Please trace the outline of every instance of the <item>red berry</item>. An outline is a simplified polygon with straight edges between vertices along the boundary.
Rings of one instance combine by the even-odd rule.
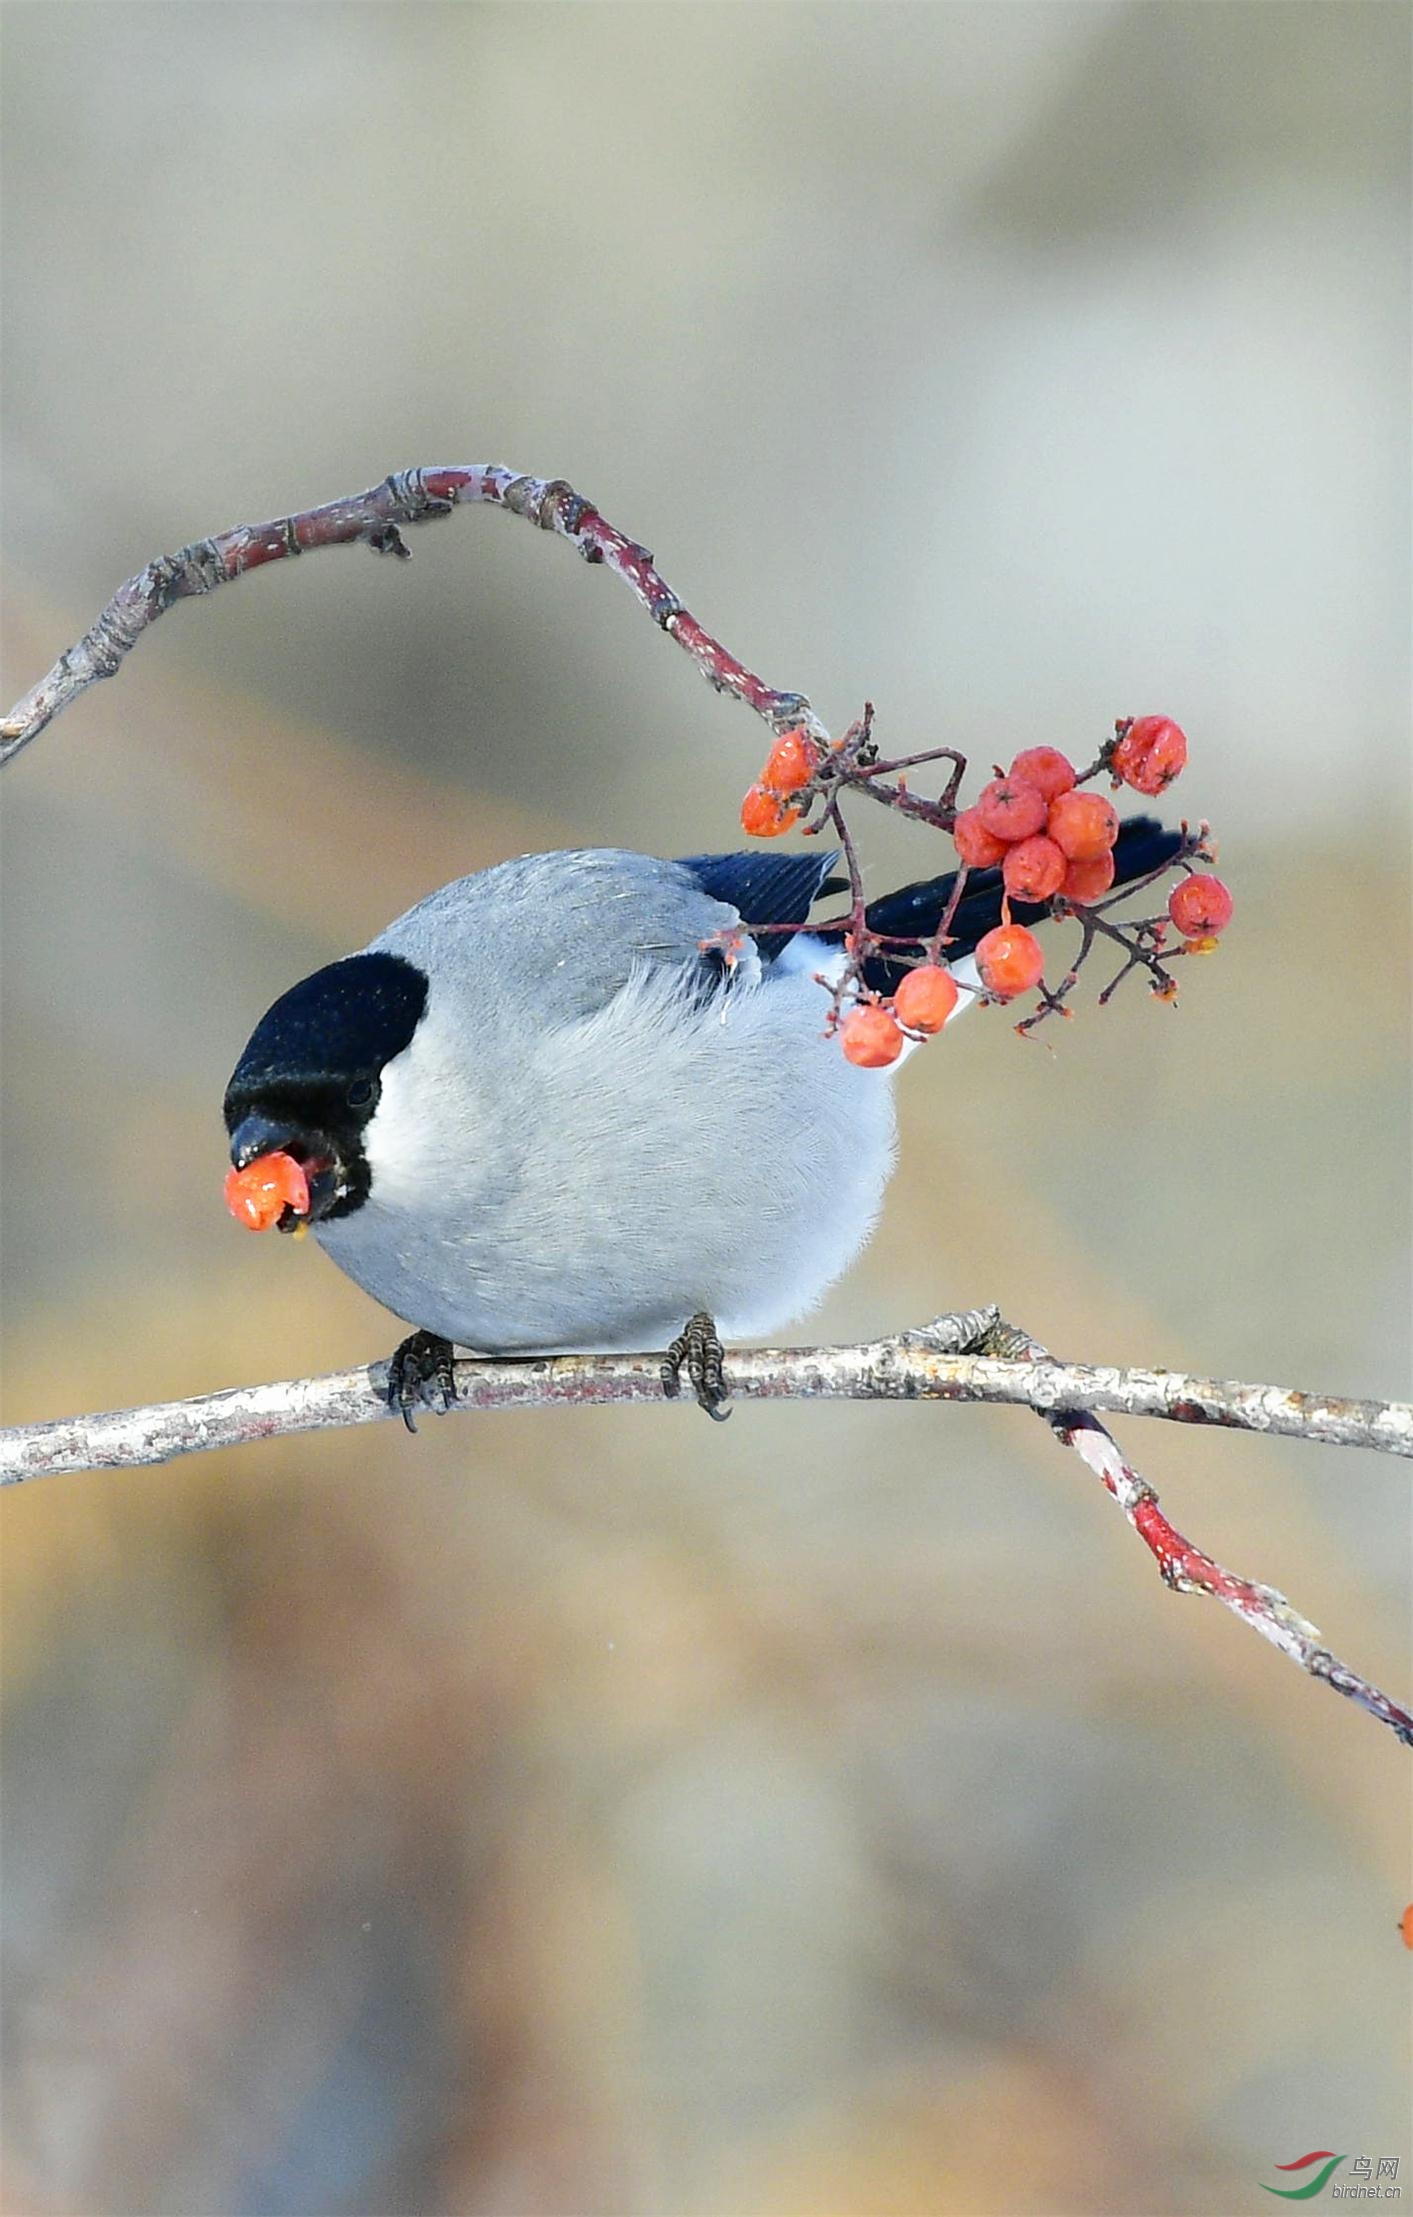
[[[309,1214],[309,1185],[304,1167],[284,1151],[272,1151],[249,1162],[241,1169],[232,1168],[226,1175],[223,1191],[227,1207],[240,1223],[257,1232],[276,1227],[287,1206],[302,1218]]]
[[[957,1004],[960,990],[947,968],[933,964],[925,964],[909,970],[895,991],[893,1004],[898,1021],[910,1030],[932,1035],[941,1030]]]
[[[1143,716],[1133,721],[1115,747],[1112,764],[1114,775],[1135,790],[1150,797],[1160,795],[1183,769],[1187,761],[1188,743],[1182,729],[1170,719],[1158,716]]]
[[[1111,803],[1101,795],[1093,792],[1072,791],[1061,795],[1051,804],[1047,825],[1048,835],[1070,861],[1091,861],[1114,846],[1118,834],[1119,818]]]
[[[903,1035],[889,1010],[880,1003],[872,1002],[856,1006],[840,1025],[840,1039],[845,1058],[855,1065],[865,1068],[887,1067],[899,1057],[904,1044]]]
[[[1216,938],[1230,922],[1234,909],[1233,897],[1221,879],[1211,875],[1194,874],[1186,877],[1174,889],[1169,898],[1168,914],[1180,933],[1190,940]]]
[[[801,812],[798,808],[787,807],[778,793],[769,790],[760,783],[750,788],[741,805],[740,819],[745,832],[756,837],[773,837],[785,831],[799,819]]]
[[[1069,863],[1060,891],[1069,900],[1083,904],[1097,901],[1112,887],[1116,872],[1114,853],[1110,850],[1090,860]]]
[[[953,830],[953,836],[961,861],[970,868],[993,866],[1002,860],[1006,852],[1006,842],[987,829],[981,822],[978,809],[974,807],[957,815]]]
[[[1033,785],[1003,777],[991,781],[982,791],[975,805],[975,813],[984,828],[1003,841],[1012,843],[1042,830],[1046,819],[1046,803],[1044,795]]]
[[[818,764],[819,751],[804,729],[793,729],[780,736],[772,748],[762,775],[762,784],[776,792],[784,794],[797,792],[810,781]]]
[[[1403,1912],[1399,1925],[1400,1934],[1406,1947],[1413,1949],[1413,1904],[1410,1904]]]
[[[1015,844],[1008,849],[1003,866],[1003,879],[1006,891],[1012,898],[1042,903],[1061,889],[1067,866],[1066,857],[1054,841],[1043,835],[1036,835]]]
[[[1043,972],[1043,950],[1034,935],[1024,927],[1011,924],[998,927],[985,935],[977,945],[975,957],[982,981],[989,992],[1002,999],[1009,999],[1029,990],[1039,982]]]
[[[1048,803],[1075,786],[1076,774],[1073,765],[1062,752],[1052,747],[1043,745],[1024,750],[1016,755],[1008,773],[1010,778],[1035,786]]]

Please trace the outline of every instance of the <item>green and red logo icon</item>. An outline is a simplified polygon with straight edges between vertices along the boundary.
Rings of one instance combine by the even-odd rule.
[[[1306,2171],[1310,2166],[1319,2164],[1323,2167],[1305,2183],[1288,2189],[1264,2185],[1262,2189],[1285,2199],[1296,2200],[1312,2199],[1325,2188],[1334,2172],[1346,2158],[1326,2150],[1316,2150],[1288,2163],[1273,2166],[1278,2170],[1286,2172]]]

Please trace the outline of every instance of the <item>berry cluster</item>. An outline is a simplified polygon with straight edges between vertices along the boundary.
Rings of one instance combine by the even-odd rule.
[[[1120,900],[1165,873],[1156,870],[1106,901],[1114,885],[1120,816],[1102,792],[1083,789],[1100,776],[1150,798],[1162,794],[1187,764],[1187,739],[1175,721],[1154,715],[1120,721],[1093,763],[1082,771],[1052,745],[1029,746],[995,774],[970,807],[957,807],[966,761],[948,747],[887,762],[879,759],[870,708],[842,739],[827,746],[801,727],[781,734],[741,809],[742,826],[755,836],[776,836],[815,812],[804,828],[808,837],[831,825],[844,843],[853,899],[844,937],[850,964],[835,991],[831,1019],[847,1059],[869,1068],[895,1062],[906,1043],[941,1031],[960,997],[944,959],[968,871],[999,868],[1003,885],[1002,923],[978,942],[974,957],[986,1000],[1006,1003],[1038,988],[1040,1006],[1016,1028],[1024,1034],[1050,1013],[1071,1014],[1067,1001],[1089,954],[1104,939],[1123,949],[1124,965],[1099,998],[1102,1004],[1132,968],[1147,969],[1155,996],[1172,1001],[1178,988],[1165,965],[1176,953],[1212,951],[1233,913],[1231,894],[1218,878],[1192,870],[1193,861],[1211,861],[1207,827],[1184,831],[1172,865],[1184,873],[1161,916],[1119,923],[1108,913]],[[960,863],[954,895],[937,931],[928,940],[884,940],[868,930],[860,871],[839,803],[849,789],[951,833]],[[1083,941],[1069,970],[1054,991],[1044,985],[1044,952],[1032,931],[1010,918],[1011,899],[1078,921]],[[889,999],[871,992],[864,981],[864,962],[885,947],[895,962],[911,951],[918,958]],[[946,787],[935,803],[910,791],[906,771],[943,758],[953,766]],[[1173,930],[1183,944],[1167,944]]]
[[[776,836],[795,825],[803,812],[799,805],[791,805],[791,797],[801,792],[817,774],[823,756],[820,747],[803,729],[794,729],[782,734],[773,746],[759,782],[751,787],[741,805],[741,823],[751,836],[766,837]]]
[[[900,1056],[907,1037],[926,1038],[940,1032],[959,1001],[959,989],[950,971],[940,963],[929,961],[909,970],[888,1002],[874,997],[858,1001],[838,1027],[844,1057],[862,1067],[886,1067]]]

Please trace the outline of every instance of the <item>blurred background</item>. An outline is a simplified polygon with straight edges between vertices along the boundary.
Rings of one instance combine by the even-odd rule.
[[[1119,713],[1170,712],[1193,740],[1179,805],[1216,822],[1238,923],[1171,1012],[1136,991],[1027,1048],[993,1012],[907,1069],[902,1166],[883,1229],[807,1336],[863,1336],[992,1298],[1061,1352],[1383,1395],[1409,1383],[1409,12],[1392,5],[65,5],[4,9],[6,702],[21,693],[145,560],[200,535],[356,490],[407,464],[496,459],[570,480],[646,543],[692,610],[775,685],[803,687],[837,730],[871,697],[890,751],[950,741],[986,761],[1042,740],[1088,755]],[[1309,2147],[1413,2159],[1409,2119],[1408,1756],[1218,1609],[1175,1600],[1100,1490],[1020,1411],[742,1407],[721,1431],[686,1410],[518,1414],[261,1445],[147,1471],[55,1479],[3,1500],[6,2213],[796,2213],[1234,2212]],[[395,564],[333,551],[178,610],[13,767],[5,789],[4,1410],[13,1422],[374,1360],[401,1332],[309,1246],[245,1239],[221,1208],[223,1082],[267,1001],[451,875],[546,844],[730,847],[764,733],[665,644],[616,582],[515,522],[467,509]],[[1237,1569],[1279,1585],[1357,1667],[1409,1697],[1410,1507],[1399,1467],[1317,1448],[1130,1425],[1124,1440],[1180,1525]],[[860,826],[874,886],[944,866],[935,841],[879,818]]]

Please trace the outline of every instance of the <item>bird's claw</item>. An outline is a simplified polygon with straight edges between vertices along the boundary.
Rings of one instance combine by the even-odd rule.
[[[449,1413],[456,1403],[453,1344],[444,1338],[421,1329],[404,1340],[389,1360],[386,1391],[390,1408],[401,1415],[409,1432],[417,1432],[413,1410],[430,1407],[440,1413]]]
[[[725,1351],[712,1318],[707,1312],[697,1312],[667,1350],[660,1369],[664,1394],[671,1399],[678,1397],[684,1366],[699,1406],[715,1421],[725,1421],[731,1412],[726,1405],[730,1390],[725,1381],[723,1368]]]

